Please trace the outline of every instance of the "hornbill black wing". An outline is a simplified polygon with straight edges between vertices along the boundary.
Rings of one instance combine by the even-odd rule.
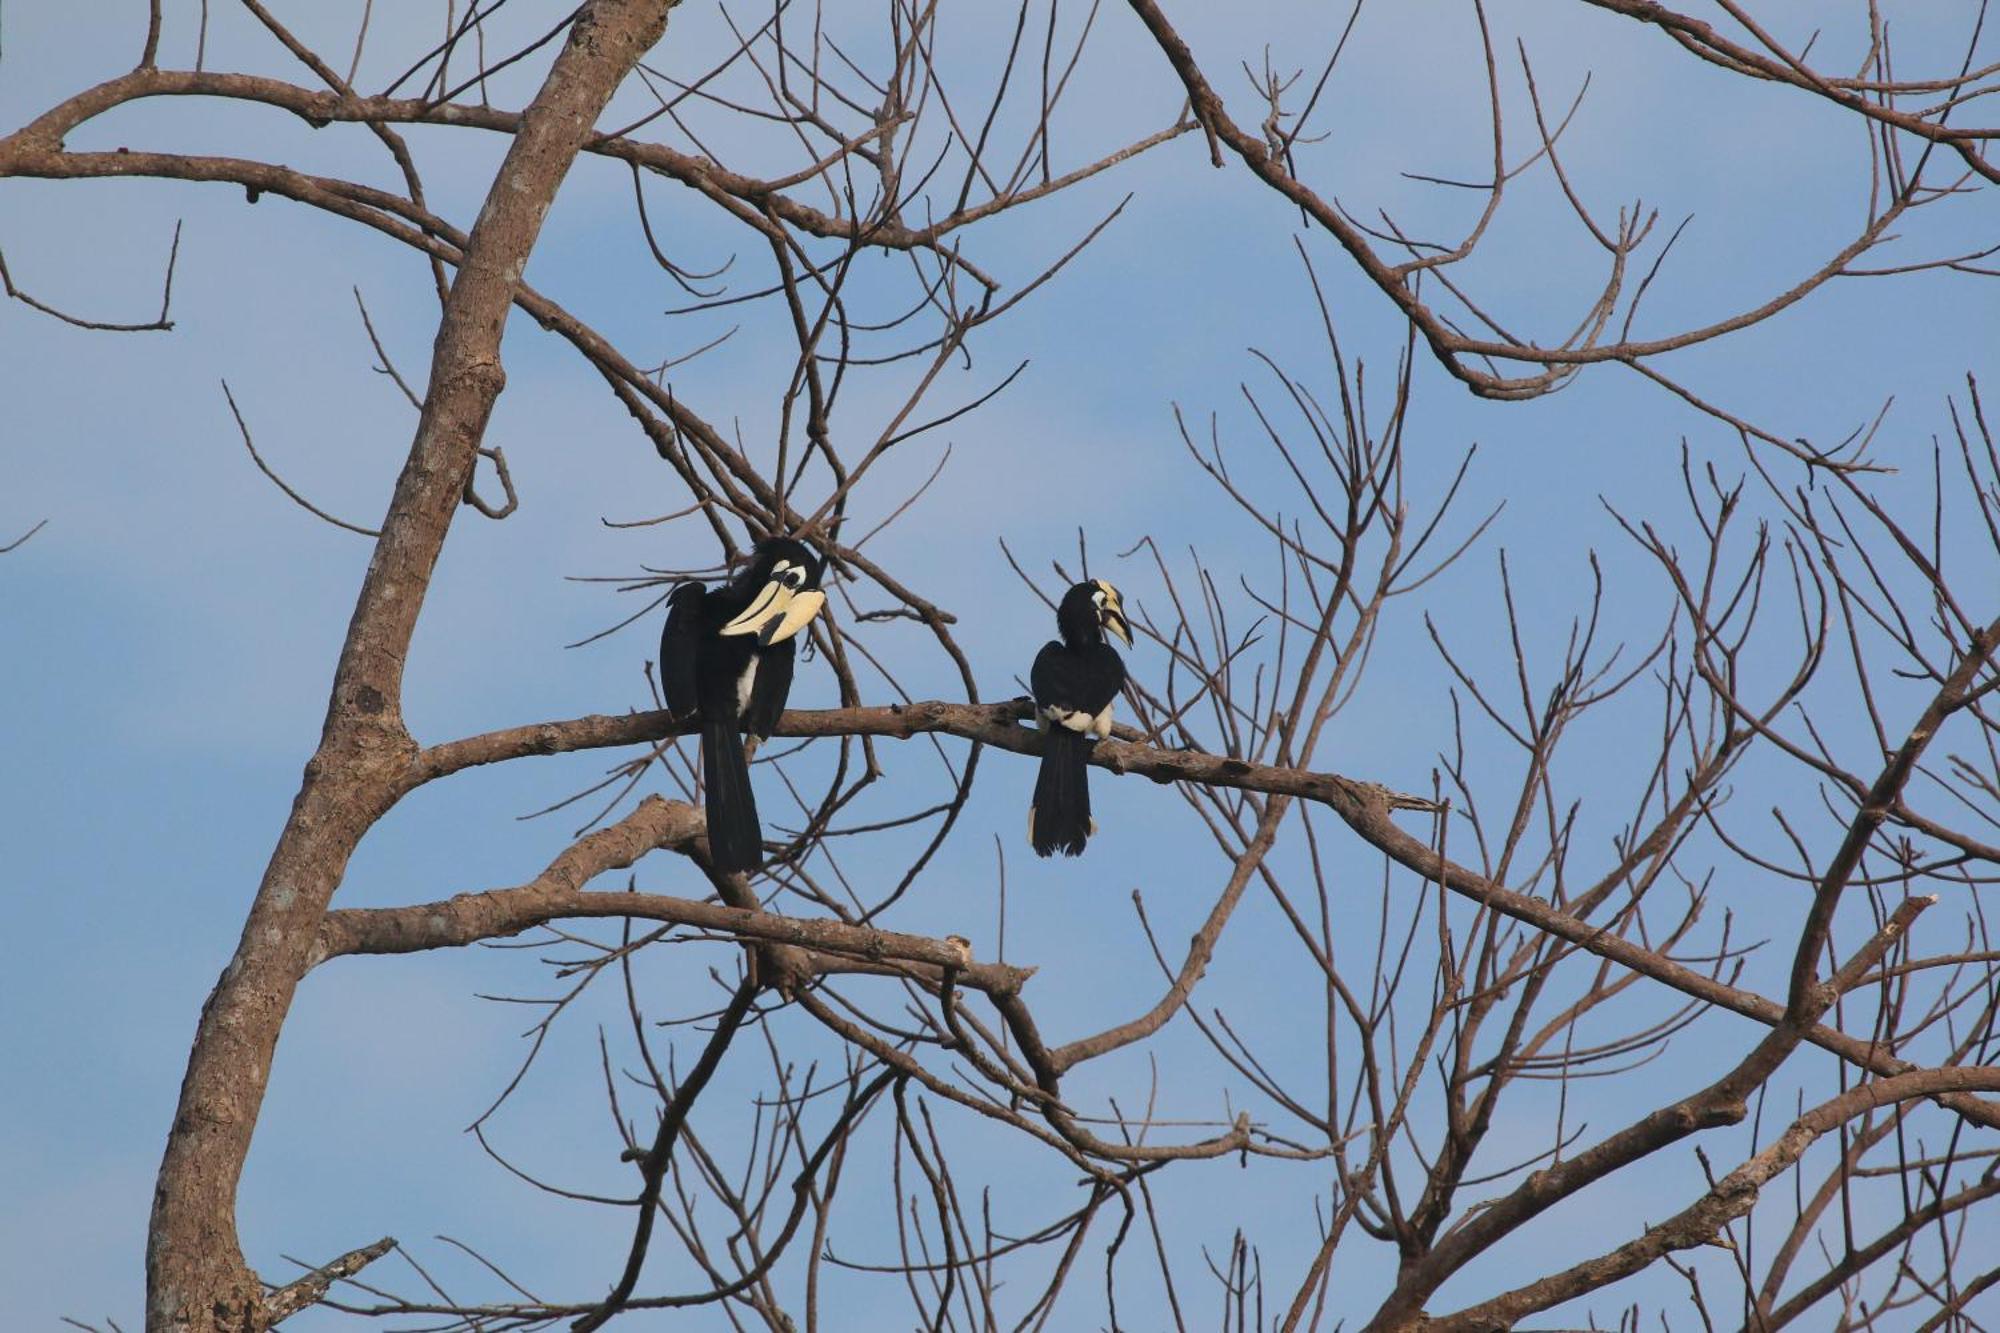
[[[697,711],[699,700],[698,678],[707,591],[701,583],[686,583],[675,589],[669,598],[669,612],[662,634],[659,660],[661,681],[668,709],[677,719],[685,719]]]
[[[1088,756],[1095,719],[1115,700],[1124,680],[1124,667],[1117,653],[1102,643],[1074,649],[1052,640],[1038,654],[1029,677],[1042,727],[1043,751],[1031,804],[1029,830],[1031,845],[1043,858],[1059,851],[1068,856],[1081,855],[1093,830],[1088,783]]]
[[[1030,684],[1038,709],[1053,708],[1097,714],[1116,699],[1125,678],[1122,661],[1108,645],[1099,644],[1087,649],[1073,650],[1052,639],[1040,651],[1031,669]]]
[[[761,738],[769,739],[785,706],[793,680],[796,646],[792,638],[761,648],[750,699],[743,715],[746,729]]]

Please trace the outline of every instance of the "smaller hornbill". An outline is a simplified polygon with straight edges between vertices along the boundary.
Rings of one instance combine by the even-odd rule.
[[[660,651],[662,681],[670,713],[680,722],[698,714],[710,857],[716,869],[725,873],[754,871],[762,862],[763,842],[741,733],[768,739],[784,709],[793,678],[796,636],[823,607],[822,561],[807,545],[787,537],[759,541],[748,564],[728,584],[711,589],[698,582],[685,583],[672,593]]]
[[[1029,680],[1045,746],[1029,813],[1029,839],[1037,855],[1046,858],[1058,850],[1071,857],[1082,853],[1095,825],[1091,817],[1087,779],[1087,758],[1092,741],[1110,735],[1114,704],[1126,677],[1121,656],[1104,640],[1107,631],[1131,646],[1130,630],[1118,591],[1104,580],[1090,580],[1071,586],[1058,606],[1057,619],[1061,640],[1047,642],[1035,659]]]

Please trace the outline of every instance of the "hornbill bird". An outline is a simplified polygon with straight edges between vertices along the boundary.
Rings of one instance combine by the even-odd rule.
[[[727,584],[711,589],[698,582],[685,583],[672,593],[660,648],[661,675],[669,711],[680,722],[698,714],[711,862],[722,873],[754,871],[762,862],[762,838],[741,732],[768,740],[784,708],[793,679],[796,636],[823,607],[822,561],[807,545],[787,537],[759,541],[749,563]]]
[[[1125,667],[1118,653],[1104,640],[1107,631],[1131,646],[1130,630],[1118,591],[1104,580],[1089,580],[1070,587],[1057,608],[1060,641],[1048,641],[1034,660],[1030,680],[1036,711],[1044,736],[1044,748],[1030,810],[1029,835],[1036,854],[1046,858],[1058,850],[1071,857],[1082,853],[1093,830],[1087,783],[1087,757],[1092,739],[1102,739],[1110,734],[1114,702],[1124,684]]]

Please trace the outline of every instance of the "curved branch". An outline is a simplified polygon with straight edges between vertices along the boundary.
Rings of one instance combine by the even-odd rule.
[[[734,172],[713,161],[660,145],[602,133],[587,136],[580,151],[644,167],[709,197],[754,226],[766,212],[798,230],[817,237],[890,250],[927,251],[968,274],[991,292],[1003,285],[943,242],[950,234],[1005,209],[1046,197],[1109,169],[1194,128],[1184,120],[1053,179],[962,208],[924,227],[913,228],[887,217],[874,220],[829,215],[784,193],[785,187],[820,173],[825,164],[771,182]],[[85,122],[127,102],[158,96],[213,96],[261,103],[290,112],[316,128],[336,121],[378,126],[396,123],[451,125],[517,135],[527,113],[475,104],[439,103],[417,98],[369,97],[315,90],[262,76],[140,68],[79,93],[0,142],[0,174],[7,173],[9,153],[59,152],[64,137]],[[889,129],[879,125],[854,146]]]
[[[162,303],[159,314],[154,319],[141,323],[97,321],[70,314],[39,300],[16,286],[5,262],[4,254],[0,254],[0,291],[35,310],[78,328],[94,331],[121,332],[172,331],[175,322],[170,317],[172,289],[182,225],[177,221],[174,231],[164,277]]]
[[[1527,399],[1552,391],[1583,365],[1612,362],[1636,365],[1638,360],[1711,340],[1769,319],[1841,274],[1851,261],[1885,238],[1891,224],[1918,201],[1920,186],[1913,178],[1868,223],[1855,239],[1807,276],[1757,306],[1702,327],[1651,340],[1598,343],[1595,336],[1607,324],[1622,281],[1623,263],[1644,236],[1646,224],[1636,215],[1621,227],[1609,279],[1577,333],[1558,346],[1539,346],[1502,334],[1500,341],[1468,337],[1422,301],[1409,275],[1415,267],[1438,275],[1434,257],[1392,266],[1371,245],[1371,235],[1415,249],[1417,244],[1400,234],[1371,233],[1293,174],[1289,154],[1273,153],[1269,143],[1233,121],[1190,49],[1155,0],[1128,0],[1187,92],[1194,115],[1209,135],[1215,166],[1222,166],[1220,146],[1225,144],[1255,176],[1334,237],[1370,281],[1397,306],[1423,338],[1440,364],[1478,396],[1504,400]],[[1836,466],[1812,447],[1759,433],[1759,437],[1809,462]],[[1540,373],[1509,376],[1479,369],[1470,360],[1540,365]],[[1466,299],[1446,280],[1446,289]]]
[[[259,469],[289,498],[304,509],[333,526],[368,538],[380,538],[381,530],[368,528],[342,520],[315,505],[290,485],[269,465],[256,448],[253,437],[225,379],[221,383],[228,404],[250,456]]]
[[[1795,1164],[1813,1142],[1851,1119],[1879,1107],[1917,1098],[2000,1091],[2000,1069],[1985,1067],[1950,1067],[1915,1071],[1861,1085],[1810,1110],[1796,1120],[1771,1145],[1722,1178],[1695,1203],[1616,1249],[1464,1310],[1427,1321],[1425,1327],[1435,1333],[1463,1333],[1510,1326],[1518,1319],[1627,1277],[1665,1255],[1711,1242],[1727,1225],[1751,1211],[1765,1185]]]
[[[2000,166],[1985,158],[1983,144],[2000,137],[2000,129],[1957,129],[1896,108],[1889,99],[1871,100],[1852,81],[1828,79],[1817,74],[1793,56],[1778,60],[1722,36],[1710,24],[1675,11],[1652,0],[1582,0],[1587,4],[1660,29],[1685,49],[1724,69],[1805,90],[1874,122],[1952,149],[1969,170],[1992,182],[2000,183]],[[1972,75],[1969,71],[1957,80],[1927,81],[1923,84],[1872,85],[1877,91],[1957,91]]]
[[[1017,995],[1035,969],[971,961],[963,948],[949,941],[849,924],[831,919],[802,919],[764,911],[656,894],[582,891],[581,886],[600,873],[629,866],[654,849],[695,850],[706,826],[700,808],[650,795],[624,820],[580,839],[534,880],[516,887],[460,894],[443,901],[389,908],[339,909],[326,914],[309,957],[312,965],[348,955],[405,953],[464,946],[513,934],[560,919],[640,918],[753,940],[784,944],[868,963],[901,962],[954,970],[956,983],[999,996]]]
[[[1297,797],[1327,806],[1359,837],[1404,867],[1499,913],[1698,999],[1773,1028],[1786,1020],[1786,1005],[1674,962],[1662,954],[1533,895],[1512,890],[1447,858],[1394,823],[1394,813],[1435,810],[1432,802],[1347,776],[1249,762],[1190,750],[1163,750],[1141,743],[1134,729],[1120,726],[1112,739],[1094,745],[1088,762],[1115,773],[1139,774],[1160,783],[1186,782]],[[1028,700],[979,705],[930,702],[885,707],[786,711],[773,734],[788,737],[873,736],[900,739],[941,732],[1018,754],[1039,755],[1041,735],[1019,724],[1032,714]],[[598,715],[501,730],[425,748],[412,760],[408,789],[472,766],[528,756],[654,742],[681,731],[665,711],[614,716]],[[1805,1040],[1879,1076],[1901,1075],[1919,1068],[1869,1041],[1817,1023],[1806,1031]],[[2000,1129],[2000,1105],[1949,1092],[1940,1102],[1972,1123]]]
[[[0,554],[8,554],[20,547],[37,534],[47,525],[48,519],[43,519],[37,522],[19,537],[10,542],[0,544]]]
[[[759,985],[747,976],[739,985],[696,1062],[663,1111],[652,1147],[641,1160],[642,1188],[638,1201],[634,1237],[620,1278],[600,1307],[572,1323],[573,1333],[589,1333],[614,1317],[629,1301],[643,1267],[658,1210],[661,1186],[676,1142],[695,1101],[706,1086],[756,999]]]

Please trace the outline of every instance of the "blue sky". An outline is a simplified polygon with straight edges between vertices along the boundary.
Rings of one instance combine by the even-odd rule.
[[[359,287],[405,376],[420,383],[435,309],[422,266],[384,240],[286,202],[191,185],[0,181],[0,239],[17,282],[43,299],[105,319],[150,315],[170,232],[184,221],[172,333],[114,338],[0,307],[0,541],[46,516],[48,528],[0,564],[0,879],[14,932],[0,1098],[0,1291],[19,1328],[49,1328],[60,1314],[139,1322],[144,1214],[196,1011],[229,951],[312,742],[368,543],[291,508],[245,457],[217,382],[227,377],[267,459],[319,505],[361,524],[379,518],[414,416],[370,363],[350,288]],[[1141,606],[1162,604],[1148,567],[1113,556],[1148,533],[1229,573],[1267,571],[1270,554],[1184,457],[1170,408],[1219,421],[1249,484],[1280,498],[1289,483],[1259,446],[1238,385],[1273,387],[1249,347],[1329,387],[1289,210],[1190,136],[968,239],[968,253],[1018,284],[1132,192],[1128,209],[1070,270],[980,337],[930,402],[955,406],[1029,358],[1029,372],[993,404],[890,458],[860,500],[862,516],[893,510],[952,444],[941,482],[870,553],[959,616],[984,697],[1006,697],[1047,631],[1047,614],[1006,568],[997,538],[1039,570],[1089,530],[1094,566]],[[392,1232],[474,1290],[477,1270],[428,1237],[460,1236],[564,1297],[602,1289],[626,1221],[529,1194],[461,1133],[520,1059],[522,1012],[474,996],[548,992],[533,952],[477,951],[335,964],[308,979],[284,1038],[241,1198],[246,1249],[267,1276]],[[1559,637],[1586,603],[1591,548],[1612,581],[1607,637],[1645,640],[1668,594],[1598,501],[1687,534],[1678,449],[1740,471],[1734,439],[1634,375],[1602,366],[1543,401],[1481,403],[1423,363],[1411,433],[1413,494],[1433,495],[1468,444],[1480,445],[1460,526],[1504,499],[1503,515],[1465,563],[1387,620],[1365,687],[1332,728],[1323,764],[1422,791],[1450,726],[1425,609],[1485,668],[1503,669],[1495,557],[1505,549],[1530,629]],[[679,507],[671,479],[597,378],[554,338],[517,319],[490,441],[506,448],[523,504],[505,523],[458,520],[412,652],[407,713],[421,739],[643,703],[652,624],[567,652],[634,604],[577,577],[709,562],[705,531],[601,526]],[[1549,104],[1593,78],[1563,159],[1595,208],[1643,195],[1668,227],[1695,215],[1639,326],[1659,332],[1727,314],[1788,285],[1860,225],[1866,149],[1857,128],[1810,100],[1700,68],[1656,35],[1574,6],[1498,19],[1527,42]],[[1008,856],[1010,958],[1033,962],[1044,1029],[1075,1036],[1149,1005],[1160,987],[1129,902],[1141,889],[1163,941],[1185,938],[1227,869],[1168,791],[1098,778],[1103,837],[1080,864],[1036,865],[1017,846],[1029,768],[989,754],[967,820],[890,925],[992,937],[995,835]],[[1878,452],[1907,470],[1883,484],[1891,504],[1923,504],[1929,446],[1966,371],[1990,373],[1999,329],[1990,288],[1960,277],[1839,283],[1757,329],[1662,361],[1699,392],[1784,434],[1834,440],[1896,397]],[[1477,175],[1486,155],[1483,84],[1469,9],[1430,1],[1365,13],[1306,169],[1362,215],[1380,206],[1435,233],[1466,223],[1470,203],[1397,174]],[[710,421],[768,440],[790,356],[775,307],[666,319],[685,298],[644,257],[623,168],[585,162],[567,183],[527,277],[645,359],[681,353],[744,325],[675,383]],[[338,901],[389,905],[529,879],[576,821],[516,819],[602,771],[610,756],[579,756],[466,775],[412,797],[363,844]],[[137,54],[144,6],[14,2],[0,12],[0,125],[8,129]],[[627,1185],[604,1125],[592,1025],[618,1019],[614,1005],[581,1011],[496,1132],[540,1171],[611,1192]],[[76,144],[215,149],[390,184],[376,147],[356,129],[313,131],[257,109],[154,101],[109,116]],[[1599,280],[1596,255],[1540,178],[1505,210],[1472,273],[1482,295],[1538,335],[1566,327]],[[1313,1213],[1297,1169],[1228,1164],[1169,1171],[1158,1183],[1191,1283],[1238,1220],[1260,1222],[1268,1272],[1293,1272]],[[1171,120],[1178,93],[1129,13],[1107,6],[1058,129],[1058,151],[1080,160]],[[1257,4],[1187,27],[1204,63],[1247,120],[1236,61],[1327,47],[1336,19],[1316,6]],[[1269,900],[1249,900],[1204,985],[1203,1004],[1258,1017],[1278,1050],[1291,1045],[1268,959],[1294,948]],[[1685,1152],[1576,1200],[1536,1245],[1577,1251],[1698,1179]],[[1402,340],[1389,308],[1323,237],[1306,237],[1347,346],[1385,386]],[[648,201],[689,264],[735,260],[744,287],[769,261],[688,192],[654,183]],[[1606,800],[1585,815],[1601,846],[1635,780],[1617,767],[1643,706],[1586,729],[1558,771]],[[465,222],[502,145],[495,136],[411,131],[438,209]],[[1180,1022],[1159,1043],[1170,1113],[1212,1117],[1247,1092]],[[1586,1085],[1601,1128],[1694,1081],[1713,1045],[1685,1044],[1635,1087]],[[1896,254],[1939,254],[1991,233],[1991,203],[1978,194],[1926,211]],[[655,1013],[694,1006],[730,954],[681,948],[648,969]],[[233,7],[215,6],[208,66],[289,74],[282,55]],[[1068,1173],[955,1122],[973,1172],[1067,1189]],[[704,69],[722,48],[713,6],[688,0],[656,58],[676,73]],[[862,377],[842,408],[850,441],[872,438],[913,371]],[[442,8],[378,6],[369,86]],[[777,175],[799,163],[714,114],[695,123],[712,148]],[[1116,1057],[1073,1081],[1075,1098],[1144,1097],[1145,1057]],[[1357,935],[1371,937],[1378,861],[1322,827],[1350,864]],[[1777,765],[1745,769],[1744,817],[1811,792]],[[1524,1090],[1492,1145],[1543,1146],[1548,1099]],[[1784,928],[1784,891],[1745,880],[1724,890],[1745,921]],[[1948,50],[1955,28],[1911,6],[1901,69]],[[163,63],[191,63],[194,5],[170,5]],[[308,36],[344,51],[352,16],[295,5]],[[953,691],[951,673],[902,641],[913,692]],[[1359,1312],[1384,1279],[1359,1248],[1343,1283]],[[927,745],[885,749],[893,773],[934,780]],[[903,1317],[900,1291],[849,1282],[844,1298]],[[1505,793],[1512,758],[1485,735],[1473,754]],[[893,260],[866,259],[860,291],[900,293]],[[993,37],[968,19],[946,49],[978,59]],[[680,866],[646,864],[642,885],[688,892]],[[795,702],[830,703],[829,677],[802,670]],[[709,1095],[741,1101],[760,1071],[736,1068]],[[1704,1041],[1737,1050],[1747,1030],[1710,1018]],[[1026,1194],[1005,1202],[1018,1226],[1055,1207]],[[1804,31],[1805,4],[1774,7],[1780,31]],[[891,855],[853,852],[852,873],[894,869]],[[1140,1274],[1133,1295],[1144,1327],[1159,1298]],[[686,1284],[664,1261],[647,1285]],[[1445,1297],[1487,1292],[1475,1273]],[[1052,484],[1083,468],[1099,485]]]

